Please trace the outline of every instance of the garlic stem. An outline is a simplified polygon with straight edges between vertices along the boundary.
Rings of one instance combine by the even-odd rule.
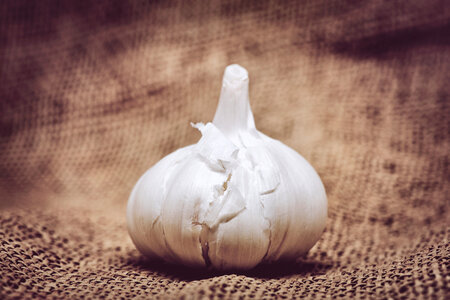
[[[242,67],[236,64],[227,66],[224,73],[222,88],[218,106],[213,120],[213,124],[222,131],[224,135],[233,140],[240,131],[247,131],[256,129],[253,116],[249,102],[249,83],[248,72]]]

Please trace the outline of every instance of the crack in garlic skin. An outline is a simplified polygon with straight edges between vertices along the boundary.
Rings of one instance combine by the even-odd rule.
[[[178,150],[162,159],[142,176],[130,195],[127,214],[129,233],[138,250],[151,258],[158,257],[170,262],[196,267],[210,266],[217,269],[250,269],[260,263],[281,260],[295,260],[310,249],[318,239],[325,226],[327,214],[327,201],[324,188],[318,175],[305,159],[289,147],[257,131],[248,99],[248,73],[241,67],[233,65],[226,69],[218,108],[213,123],[191,124],[203,134],[198,143]]]

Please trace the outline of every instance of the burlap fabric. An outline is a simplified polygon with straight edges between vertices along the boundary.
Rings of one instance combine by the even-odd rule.
[[[57,298],[202,297],[233,298],[311,297],[378,298],[445,298],[449,296],[449,180],[450,6],[448,1],[260,1],[240,3],[233,1],[162,2],[126,1],[10,1],[0,3],[0,196],[0,298],[53,297]],[[236,62],[249,69],[251,101],[258,129],[299,151],[316,169],[323,179],[329,198],[329,223],[319,243],[298,264],[263,266],[249,272],[223,274],[183,268],[145,260],[133,247],[126,230],[125,207],[130,190],[143,172],[169,152],[197,141],[200,135],[188,123],[213,119],[225,66]]]

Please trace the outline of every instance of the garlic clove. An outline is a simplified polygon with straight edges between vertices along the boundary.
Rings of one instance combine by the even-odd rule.
[[[239,166],[233,172],[229,184],[230,193],[234,192],[236,198],[243,197],[238,201],[245,201],[245,209],[232,219],[227,222],[222,223],[218,228],[216,234],[211,237],[209,245],[209,256],[212,263],[215,268],[224,269],[249,269],[261,262],[266,253],[269,242],[269,238],[266,231],[269,229],[269,225],[263,216],[263,209],[260,204],[258,190],[255,186],[254,178],[245,167]]]
[[[169,191],[162,208],[162,222],[168,247],[172,250],[180,262],[190,266],[204,266],[205,262],[202,253],[202,248],[199,242],[202,228],[201,224],[204,216],[203,212],[207,210],[208,204],[205,200],[211,198],[213,191],[212,186],[222,181],[225,175],[221,173],[211,171],[208,165],[199,160],[192,159],[188,159],[175,170],[175,174],[168,183],[167,187]],[[212,187],[206,190],[204,186]]]
[[[127,209],[127,216],[128,230],[131,237],[138,250],[150,257],[157,257],[162,258],[168,261],[175,261],[173,254],[167,249],[160,217],[164,200],[167,194],[167,182],[172,174],[174,168],[188,156],[193,145],[180,149],[165,157],[156,164],[141,177],[135,186],[129,198]]]
[[[314,245],[324,228],[326,223],[327,213],[327,202],[325,190],[319,177],[315,171],[307,161],[295,151],[280,142],[266,137],[267,141],[267,146],[278,166],[281,171],[282,180],[280,185],[277,189],[276,193],[270,194],[270,199],[262,199],[272,225],[271,230],[278,233],[283,231],[284,235],[272,235],[272,247],[269,249],[267,259],[270,261],[282,259],[287,260],[299,257],[304,254]],[[281,152],[284,155],[277,155]]]

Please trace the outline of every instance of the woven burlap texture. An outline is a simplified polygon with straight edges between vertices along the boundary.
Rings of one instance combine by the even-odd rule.
[[[300,297],[445,298],[449,296],[449,181],[450,7],[446,1],[321,1],[187,1],[183,2],[105,1],[46,1],[1,1],[0,10],[0,298],[56,297],[61,298],[197,297],[246,298]],[[138,178],[159,159],[180,147],[197,142],[200,135],[188,122],[211,121],[216,110],[224,67],[236,62],[248,69],[250,76],[250,99],[258,129],[297,150],[316,168],[326,187],[329,203],[329,217],[326,230],[314,248],[296,264],[265,266],[243,273],[213,273],[148,261],[136,251],[127,233],[125,214],[127,198]]]

